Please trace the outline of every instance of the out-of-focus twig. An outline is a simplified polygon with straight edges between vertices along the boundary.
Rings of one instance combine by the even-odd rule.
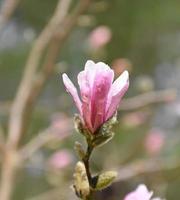
[[[175,89],[165,89],[167,90],[154,91],[145,93],[131,98],[126,99],[122,101],[120,106],[120,110],[132,110],[140,108],[150,104],[164,102],[169,102],[175,100],[177,92]]]
[[[40,35],[36,40],[34,43],[33,47],[26,64],[24,74],[14,101],[12,105],[12,109],[10,115],[8,140],[11,146],[12,144],[16,146],[17,146],[21,137],[22,133],[22,129],[25,121],[25,118],[29,105],[32,101],[32,97],[33,89],[37,89],[33,87],[34,85],[34,79],[36,79],[37,73],[41,59],[45,50],[57,29],[61,24],[68,12],[71,1],[72,0],[59,0],[59,2],[56,9],[54,14],[45,28]],[[37,77],[40,78],[42,77]]]
[[[154,176],[154,177],[159,175],[166,174],[166,179],[167,177],[168,179],[167,174],[172,174],[171,179],[174,173],[174,177],[179,174],[180,168],[180,162],[176,160],[168,159],[159,160],[153,159],[149,159],[151,160],[146,160],[138,161],[128,165],[123,166],[118,172],[119,175],[118,176],[116,180],[116,182],[129,180],[130,179],[140,176]]]
[[[5,141],[4,132],[1,126],[0,127],[0,153],[4,153],[5,151]]]
[[[72,119],[68,119],[67,122],[68,124],[67,129],[63,129],[58,131],[61,133],[57,134],[54,132],[52,127],[50,127],[45,130],[41,132],[33,139],[27,144],[19,151],[20,159],[24,161],[25,160],[29,158],[31,158],[32,155],[49,142],[53,141],[54,140],[60,140],[64,139],[70,135],[71,135],[73,128],[73,123]]]
[[[62,192],[59,188],[54,188],[56,189],[53,189],[37,196],[27,199],[28,200],[50,200],[48,199],[54,200],[58,200],[61,196],[61,198],[63,197]]]
[[[3,114],[8,114],[9,113],[12,102],[10,101],[1,101],[0,104],[0,113]]]
[[[2,30],[5,25],[9,20],[13,14],[15,10],[19,4],[19,2],[22,0],[5,0],[2,5],[0,9],[0,31]]]
[[[59,0],[54,14],[49,22],[45,28],[35,42],[31,51],[25,67],[25,71],[17,93],[10,112],[9,129],[4,159],[2,163],[2,169],[0,189],[0,199],[9,200],[11,196],[14,181],[19,159],[18,154],[18,147],[23,134],[27,131],[24,128],[31,110],[32,109],[36,99],[44,85],[45,82],[50,75],[56,60],[59,51],[59,47],[64,41],[69,34],[76,23],[79,15],[89,7],[90,0],[80,0],[80,1],[77,11],[70,17],[66,17],[70,6],[71,0]],[[44,63],[44,67],[40,67],[41,62],[46,51],[47,50],[47,58]],[[61,38],[58,40],[52,38],[54,38]],[[37,77],[38,71],[40,76]],[[35,92],[36,88],[38,92]],[[55,45],[55,41],[57,44]]]
[[[92,0],[80,0],[78,5],[77,6],[72,12],[72,14],[69,14],[56,30],[49,43],[49,44],[44,61],[41,67],[41,68],[34,79],[31,89],[29,93],[28,104],[24,110],[24,120],[22,130],[23,133],[25,128],[26,130],[26,121],[28,121],[30,114],[31,116],[31,111],[37,98],[42,90],[46,82],[53,72],[58,54],[64,43],[64,42],[67,38],[76,24],[80,15],[84,13],[88,8]]]
[[[123,110],[125,111],[139,109],[146,106],[153,104],[160,103],[166,103],[170,101],[172,101],[176,99],[176,95],[177,91],[174,89],[166,89],[164,90],[149,92],[142,94],[129,98],[123,99],[120,106],[119,110]],[[7,102],[0,102],[0,112],[5,113],[9,112],[10,106],[11,106],[11,102],[9,101]],[[41,105],[38,107],[44,109],[43,105]]]
[[[26,200],[52,200],[67,199],[74,199],[74,193],[70,191],[70,187],[71,183],[67,184],[64,183],[60,186],[62,187],[55,188],[38,195],[34,197],[29,198]]]

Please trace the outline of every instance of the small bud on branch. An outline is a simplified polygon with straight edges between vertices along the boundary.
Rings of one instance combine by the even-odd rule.
[[[129,86],[129,76],[127,71],[124,71],[120,77],[113,82],[114,76],[114,71],[107,65],[101,62],[95,63],[92,61],[87,61],[85,65],[85,69],[78,74],[78,83],[80,88],[81,100],[79,97],[77,89],[71,81],[66,74],[63,74],[63,81],[67,91],[71,94],[76,105],[79,111],[79,115],[76,114],[74,118],[76,130],[85,137],[87,144],[87,151],[85,152],[81,144],[77,142],[75,144],[75,148],[82,162],[77,162],[74,175],[74,187],[76,195],[80,198],[84,200],[90,200],[92,196],[93,191],[100,190],[105,188],[109,186],[113,181],[117,175],[117,172],[110,171],[100,174],[92,178],[89,165],[89,160],[93,150],[95,148],[103,145],[113,138],[114,134],[112,131],[112,127],[117,121],[116,117],[116,113],[119,105],[122,98],[126,92]]]

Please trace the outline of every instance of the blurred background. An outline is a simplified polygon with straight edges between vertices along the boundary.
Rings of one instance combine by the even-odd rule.
[[[86,13],[79,17],[77,27],[73,30],[59,55],[54,72],[40,96],[36,105],[30,125],[22,143],[25,144],[33,138],[41,131],[51,127],[51,134],[56,134],[56,139],[47,142],[43,147],[36,151],[19,171],[16,180],[16,185],[12,200],[65,199],[75,198],[69,188],[72,183],[73,169],[78,158],[73,150],[74,141],[82,141],[82,136],[75,132],[70,119],[77,111],[70,96],[66,93],[62,83],[61,74],[65,71],[77,86],[76,77],[79,71],[83,69],[85,63],[88,59],[105,62],[114,69],[116,76],[120,75],[124,70],[128,70],[130,74],[130,87],[123,101],[118,114],[119,123],[115,127],[115,136],[113,140],[104,146],[97,149],[92,156],[92,167],[94,173],[108,169],[114,169],[119,171],[119,176],[116,182],[108,189],[97,194],[97,199],[115,200],[122,199],[129,192],[136,188],[139,183],[144,183],[158,196],[171,200],[177,200],[180,195],[180,133],[180,97],[179,93],[180,65],[180,0],[171,1],[167,0],[138,0],[134,1],[128,0],[100,0],[94,2]],[[57,0],[25,0],[20,2],[10,21],[0,30],[0,115],[1,129],[6,131],[9,112],[9,108],[14,97],[19,83],[21,79],[26,61],[35,39],[49,20],[57,4]],[[0,0],[1,6],[4,1]]]

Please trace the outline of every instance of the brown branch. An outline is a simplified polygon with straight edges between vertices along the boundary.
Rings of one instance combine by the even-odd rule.
[[[35,153],[45,145],[49,142],[53,141],[54,140],[60,140],[65,139],[65,138],[70,136],[72,132],[73,128],[73,123],[72,119],[70,119],[65,122],[69,124],[67,128],[67,129],[60,130],[60,133],[57,135],[53,129],[53,128],[50,127],[45,130],[41,132],[33,139],[27,144],[19,150],[20,159],[24,161],[25,160],[31,158],[31,156]]]
[[[20,2],[20,0],[5,0],[2,6],[1,5],[0,14],[0,31],[2,30],[5,25],[9,20],[13,14]]]
[[[18,146],[23,135],[27,130],[26,124],[29,117],[33,108],[34,104],[46,81],[51,74],[53,70],[57,56],[58,56],[59,50],[63,43],[70,33],[73,28],[76,24],[78,18],[88,7],[91,1],[92,0],[80,0],[77,8],[73,14],[66,18],[66,14],[68,11],[71,0],[59,0],[56,10],[50,21],[35,42],[31,51],[26,65],[24,74],[14,101],[12,107],[10,114],[9,125],[9,129],[6,147],[6,151],[3,162],[2,169],[1,183],[0,192],[0,199],[6,200],[10,199],[13,187],[13,183],[18,165],[19,158],[17,158],[18,154]],[[40,67],[41,62],[46,51],[47,50],[46,58],[43,65]]]
[[[38,195],[34,197],[29,198],[26,200],[57,200],[64,199],[62,200],[67,199],[74,199],[74,193],[70,191],[70,187],[68,187],[72,184],[70,183],[63,183],[62,182],[61,187],[55,188]]]
[[[75,8],[73,13],[71,15],[67,16],[63,23],[61,25],[56,31],[50,41],[47,52],[46,51],[46,56],[39,72],[33,82],[31,90],[29,94],[29,97],[27,101],[27,105],[25,109],[24,110],[24,121],[22,129],[22,133],[26,130],[27,124],[26,122],[29,121],[29,118],[31,114],[31,110],[33,109],[34,104],[43,88],[46,82],[53,72],[55,65],[59,52],[67,38],[76,24],[80,15],[86,11],[91,2],[91,0],[81,0],[77,7]]]
[[[176,95],[177,91],[174,89],[164,89],[166,90],[155,91],[149,92],[142,94],[129,98],[123,99],[120,106],[119,110],[123,110],[125,111],[139,109],[146,106],[153,104],[160,103],[166,103],[170,101],[172,101],[176,99]],[[8,102],[0,102],[0,112],[5,113],[9,112],[9,110],[11,106],[11,102],[7,101]],[[38,77],[36,80],[36,89],[39,90],[39,89],[37,88],[42,87],[42,82],[44,82],[44,77],[43,80],[40,80],[40,73]],[[37,91],[33,92],[35,93],[36,92],[37,94]],[[40,107],[42,106],[43,109],[43,107],[41,104]]]
[[[175,178],[178,173],[179,175],[180,167],[180,162],[176,160],[178,160],[179,159],[174,160],[170,159],[161,159],[163,160],[157,159],[152,159],[150,160],[146,160],[138,161],[128,165],[123,166],[118,172],[119,175],[118,176],[116,180],[116,182],[127,181],[127,180],[135,178],[139,176],[154,176],[154,177],[161,174],[161,175],[164,174],[165,175],[169,174],[174,175]],[[168,178],[167,176],[165,177]]]
[[[173,89],[168,89],[164,90],[148,92],[140,95],[138,95],[134,97],[123,100],[120,106],[120,110],[132,110],[141,108],[150,104],[164,102],[168,102],[172,101],[176,99],[177,90]]]
[[[4,154],[5,152],[5,143],[4,130],[3,132],[1,125],[0,127],[0,153]]]
[[[35,42],[26,65],[24,74],[14,101],[12,107],[10,114],[9,125],[9,129],[6,147],[6,151],[4,157],[4,159],[2,163],[0,193],[0,199],[6,200],[10,199],[14,183],[15,176],[18,164],[17,152],[17,148],[22,134],[22,129],[24,121],[24,117],[27,106],[28,108],[28,103],[33,81],[39,66],[40,61],[45,50],[48,44],[57,28],[63,21],[68,11],[71,0],[59,0],[56,10],[50,21],[46,27]]]
[[[56,188],[49,191],[45,192],[44,193],[31,198],[28,198],[28,200],[51,200],[49,199],[54,200],[58,200],[60,196],[62,199],[62,190],[61,192],[60,188]]]
[[[22,133],[22,129],[24,121],[24,117],[26,113],[26,110],[29,105],[28,104],[31,100],[32,87],[40,62],[41,59],[45,50],[57,29],[57,27],[61,24],[65,17],[67,12],[68,12],[70,3],[72,1],[68,0],[59,0],[59,2],[56,9],[54,14],[48,24],[34,43],[33,48],[29,56],[25,69],[22,81],[21,82],[16,96],[14,101],[12,105],[12,109],[10,114],[9,127],[9,135],[8,141],[10,145],[17,146],[19,142]]]

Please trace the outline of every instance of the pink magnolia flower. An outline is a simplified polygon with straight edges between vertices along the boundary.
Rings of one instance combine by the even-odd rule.
[[[124,125],[129,127],[131,128],[135,128],[133,127],[139,126],[144,123],[147,119],[148,117],[148,113],[146,112],[139,111],[135,111],[130,113],[129,113],[125,115],[122,117],[122,121]]]
[[[67,150],[61,150],[56,152],[49,158],[48,163],[51,168],[59,170],[60,169],[67,167],[72,162],[73,158],[71,153]]]
[[[165,138],[162,131],[158,129],[152,129],[148,134],[145,139],[145,143],[144,145],[146,150],[149,154],[154,155],[158,154],[162,149],[164,145],[165,141]]]
[[[110,29],[106,26],[100,26],[96,28],[90,33],[88,40],[90,46],[94,49],[98,49],[104,46],[111,40],[112,34]]]
[[[56,113],[52,115],[51,119],[50,130],[53,134],[57,136],[56,138],[61,140],[66,138],[66,137],[70,136],[71,133],[70,129],[72,128],[69,126],[69,124],[71,121],[71,119],[67,117],[64,113]]]
[[[63,81],[67,91],[71,94],[77,107],[84,122],[87,127],[91,132],[91,133],[95,133],[100,126],[114,115],[118,107],[123,96],[127,90],[129,85],[129,76],[127,71],[124,71],[121,76],[120,76],[113,82],[114,77],[114,73],[109,66],[101,62],[95,63],[92,61],[87,61],[85,65],[85,69],[78,74],[78,83],[80,88],[81,100],[79,98],[77,90],[66,74],[63,74]]]
[[[124,199],[125,200],[162,200],[159,198],[155,198],[151,199],[151,198],[153,194],[153,192],[152,191],[148,191],[147,187],[145,185],[141,184],[142,185],[139,185],[135,191],[131,192],[127,195],[126,196]]]
[[[123,71],[128,70],[129,72],[132,71],[132,65],[130,61],[131,60],[129,60],[125,58],[119,58],[115,59],[112,63],[112,68],[114,71],[116,76],[119,76]]]

